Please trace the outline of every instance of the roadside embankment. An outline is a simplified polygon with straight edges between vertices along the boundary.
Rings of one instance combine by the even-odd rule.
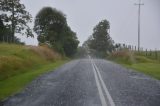
[[[31,81],[38,76],[44,73],[51,71],[57,67],[65,63],[66,61],[66,59],[64,59],[56,52],[46,46],[27,46],[11,44],[0,44],[0,101],[8,96],[13,94],[19,91],[23,88]]]
[[[109,59],[114,61],[120,64],[121,64],[126,67],[129,68],[133,69],[146,74],[158,79],[160,79],[160,62],[154,59],[149,58],[145,56],[140,55],[136,53],[133,52],[135,51],[124,50],[120,50],[122,51],[116,51],[112,53],[109,57]]]

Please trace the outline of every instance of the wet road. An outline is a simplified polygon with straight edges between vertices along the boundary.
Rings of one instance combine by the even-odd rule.
[[[35,80],[30,84],[22,92],[15,95],[9,98],[4,102],[4,106],[160,106],[160,81],[151,78],[143,74],[124,68],[119,65],[109,61],[100,59],[91,59],[90,57],[85,59],[80,59],[74,60],[49,73],[43,75]]]

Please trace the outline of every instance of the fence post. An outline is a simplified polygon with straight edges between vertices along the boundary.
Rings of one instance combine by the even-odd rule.
[[[143,46],[141,49],[143,53]]]
[[[158,59],[157,52],[156,48],[155,51],[155,58]]]
[[[130,52],[132,49],[131,48],[131,44],[130,47]]]
[[[146,57],[147,55],[147,48],[146,50]]]
[[[151,49],[150,50],[150,56],[152,56]]]

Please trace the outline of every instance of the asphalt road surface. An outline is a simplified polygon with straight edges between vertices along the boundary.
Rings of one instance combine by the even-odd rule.
[[[145,75],[125,68],[119,65],[109,61],[100,59],[92,59],[89,57],[85,59],[80,59],[74,60],[51,72],[41,76],[35,80],[30,84],[22,92],[17,94],[10,97],[4,102],[3,106],[160,106],[160,81],[156,80]]]

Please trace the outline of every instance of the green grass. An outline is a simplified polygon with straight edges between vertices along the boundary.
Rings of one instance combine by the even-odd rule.
[[[160,51],[146,51],[148,52],[144,51],[139,51],[141,52],[135,52],[136,55],[144,56],[150,59],[156,60],[160,61]]]
[[[110,60],[112,60],[128,68],[130,68],[136,70],[145,74],[150,75],[150,76],[160,80],[160,63],[159,61],[155,59],[149,58],[146,56],[137,54],[136,52],[136,54],[126,51],[121,51],[119,52],[114,53],[112,54],[114,55],[110,56]]]
[[[25,73],[14,76],[9,78],[5,80],[0,81],[0,100],[4,99],[9,96],[22,90],[27,84],[40,75],[47,72],[52,71],[59,66],[68,61],[66,61],[60,60],[62,61],[56,61],[58,62],[48,64],[43,66],[35,67],[35,69],[33,69]]]
[[[11,44],[0,44],[0,80],[3,80],[11,77],[15,75],[20,74],[32,69],[36,66],[38,67],[39,66],[47,64],[61,59],[59,57],[57,54],[57,53],[46,47],[36,46],[26,46]]]
[[[158,63],[136,63],[138,64],[126,65],[122,64],[128,68],[130,68],[138,71],[151,76],[155,78],[160,80],[160,64]]]
[[[12,44],[1,43],[0,46],[0,100],[1,100],[19,91],[25,87],[28,83],[38,76],[46,72],[48,72],[54,69],[64,63],[66,59],[62,58],[59,54],[54,51],[46,46],[27,46]]]

